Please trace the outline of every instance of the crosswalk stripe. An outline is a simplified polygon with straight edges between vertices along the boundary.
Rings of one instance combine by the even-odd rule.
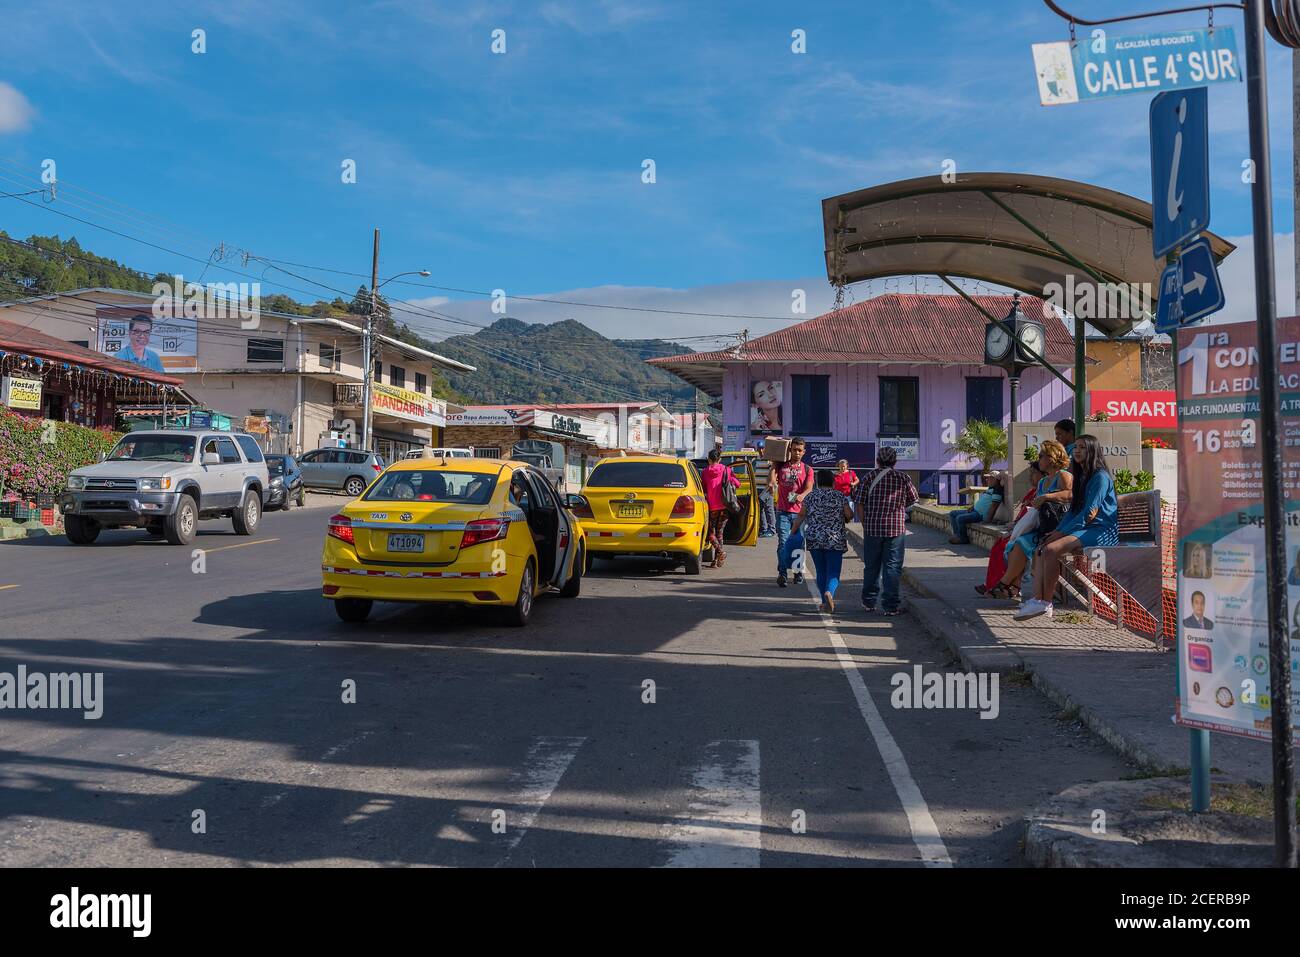
[[[587,739],[583,737],[555,736],[544,736],[538,738],[529,750],[522,769],[512,776],[513,788],[507,804],[522,809],[513,820],[507,815],[507,835],[504,854],[496,863],[496,867],[505,864],[547,802],[579,750]]]
[[[674,846],[665,867],[759,867],[762,828],[759,743],[754,740],[723,740],[709,743],[705,748],[705,757],[691,772],[692,796],[689,804],[690,814],[665,829],[664,839]]]

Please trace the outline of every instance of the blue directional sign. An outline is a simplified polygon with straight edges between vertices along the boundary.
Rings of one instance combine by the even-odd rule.
[[[1184,247],[1178,261],[1166,267],[1161,276],[1155,329],[1159,332],[1168,332],[1206,317],[1223,308],[1225,299],[1208,239],[1201,238]]]
[[[1201,88],[1157,94],[1153,99],[1150,108],[1150,133],[1152,178],[1153,252],[1157,259],[1207,229],[1210,220],[1207,89]]]

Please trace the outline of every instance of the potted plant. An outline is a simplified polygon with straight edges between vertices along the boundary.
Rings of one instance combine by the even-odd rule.
[[[1008,437],[1006,431],[994,423],[981,419],[970,419],[946,451],[959,453],[980,462],[982,474],[988,474],[995,462],[1006,459],[1008,454]]]

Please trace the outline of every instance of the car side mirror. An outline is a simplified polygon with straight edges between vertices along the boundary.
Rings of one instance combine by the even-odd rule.
[[[589,507],[589,502],[585,497],[579,494],[570,493],[565,496],[565,507],[571,510],[580,508]]]
[[[202,456],[202,465],[216,465],[220,464],[220,455],[215,452],[205,452]]]
[[[108,452],[100,452],[98,456],[98,461],[102,462],[106,461],[108,457]]]

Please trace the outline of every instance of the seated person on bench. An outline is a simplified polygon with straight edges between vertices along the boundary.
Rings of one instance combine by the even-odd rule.
[[[1068,555],[1080,549],[1118,545],[1118,503],[1114,484],[1100,444],[1094,436],[1086,434],[1076,437],[1072,458],[1072,502],[1070,510],[1055,531],[1043,537],[1035,553],[1034,580],[1035,596],[1023,604],[1013,617],[1019,622],[1045,614],[1050,617],[1054,614],[1053,598],[1061,572],[1061,564]]]

